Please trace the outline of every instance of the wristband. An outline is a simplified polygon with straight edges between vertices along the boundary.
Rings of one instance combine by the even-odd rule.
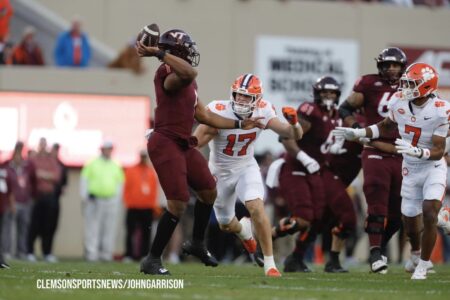
[[[296,158],[296,159],[304,164],[312,158],[307,154],[303,151],[301,150],[297,153]]]
[[[421,152],[422,152],[420,157],[419,158],[423,160],[428,160],[430,156],[430,150],[426,148],[421,148]]]
[[[240,120],[235,120],[234,128],[238,129],[242,128],[242,121]]]
[[[362,128],[360,124],[357,122],[355,122],[351,127],[355,129]]]
[[[376,139],[379,138],[380,135],[378,126],[375,124],[368,127],[371,129],[372,133],[372,139]]]
[[[158,50],[155,55],[158,59],[162,61],[166,54],[166,51],[162,50]]]
[[[301,126],[298,122],[294,125],[292,126],[297,129],[297,128],[301,128]]]

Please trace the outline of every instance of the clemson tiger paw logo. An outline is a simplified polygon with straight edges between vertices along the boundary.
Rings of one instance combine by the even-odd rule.
[[[430,68],[428,67],[424,67],[426,68],[422,68],[422,70],[421,70],[423,78],[425,82],[430,80],[434,78],[435,76],[435,75],[434,71]]]

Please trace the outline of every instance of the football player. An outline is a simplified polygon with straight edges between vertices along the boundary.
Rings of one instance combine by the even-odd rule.
[[[244,120],[228,119],[206,110],[204,106],[199,103],[196,80],[197,72],[194,68],[198,65],[200,56],[194,41],[186,32],[178,29],[172,29],[162,34],[157,45],[144,46],[139,40],[136,44],[137,53],[141,56],[157,57],[162,62],[155,74],[154,83],[157,106],[155,110],[155,127],[148,140],[147,148],[149,156],[158,175],[159,180],[168,202],[167,210],[160,219],[150,252],[143,260],[141,264],[141,271],[147,274],[170,275],[167,269],[163,268],[161,260],[161,255],[187,206],[189,199],[189,186],[195,191],[198,197],[194,210],[193,240],[184,243],[182,247],[184,253],[196,256],[207,266],[217,266],[217,260],[209,253],[204,244],[204,236],[216,194],[215,182],[202,155],[195,148],[198,140],[190,134],[195,120],[219,128],[233,128],[250,129],[255,127],[262,126],[258,118],[248,118]]]
[[[387,258],[382,255],[389,240],[392,236],[401,226],[400,198],[401,179],[401,156],[397,154],[386,153],[373,146],[366,146],[362,154],[362,163],[364,179],[363,189],[368,207],[368,213],[365,229],[369,236],[370,252],[369,262],[372,272],[387,272]],[[346,125],[352,128],[361,128],[360,124],[354,119],[353,112],[359,108],[364,108],[366,121],[368,125],[376,124],[385,118],[388,114],[388,104],[391,97],[398,89],[400,76],[404,72],[407,62],[406,56],[401,49],[392,47],[383,50],[376,59],[378,74],[364,75],[355,83],[352,94],[339,106],[339,112]],[[398,135],[397,131],[392,131],[389,136],[383,136],[381,142],[393,144]]]
[[[264,256],[264,269],[267,276],[277,277],[281,276],[274,263],[270,222],[264,210],[264,186],[259,167],[254,157],[254,148],[253,144],[263,130],[258,128],[245,131],[238,129],[219,129],[206,125],[199,125],[194,134],[199,139],[199,147],[209,142],[211,151],[209,162],[209,166],[212,173],[217,179],[217,198],[214,204],[214,209],[221,231],[236,233],[242,241],[247,251],[253,255],[256,251],[256,243],[252,235],[252,223],[254,228]],[[289,107],[283,107],[283,114],[290,124],[282,122],[279,120],[271,103],[262,99],[263,93],[262,84],[259,78],[252,74],[244,74],[235,80],[231,88],[231,100],[223,100],[213,101],[208,105],[207,109],[224,117],[239,120],[244,120],[249,117],[263,117],[264,129],[270,129],[282,136],[291,138],[296,140],[301,138],[302,130],[298,122],[297,115],[294,109]],[[235,215],[235,202],[238,199],[243,202],[250,213],[251,221],[247,218],[242,218],[239,222]]]
[[[325,267],[325,271],[337,273],[346,272],[342,267],[338,257],[347,237],[355,230],[356,222],[356,217],[352,202],[346,191],[348,177],[354,178],[360,169],[347,168],[349,174],[341,173],[340,161],[333,160],[333,156],[344,155],[348,150],[343,148],[345,139],[335,139],[330,132],[337,126],[343,125],[336,108],[341,93],[340,86],[334,78],[329,76],[325,76],[318,79],[313,86],[314,103],[306,102],[300,105],[298,111],[304,134],[302,141],[295,141],[291,139],[281,139],[287,151],[285,162],[281,167],[279,179],[279,186],[281,195],[287,202],[293,215],[288,219],[282,219],[273,231],[274,238],[300,231],[294,252],[285,261],[285,272],[310,272],[309,268],[303,263],[303,256],[306,249],[315,239],[316,234],[321,230],[321,224],[330,223],[329,220],[323,220],[323,210],[326,206],[333,216],[332,229],[332,245],[329,260]],[[348,158],[353,157],[358,160],[358,146],[348,154]],[[341,179],[340,175],[346,179]]]
[[[397,138],[395,142],[396,151],[403,155],[401,197],[402,195],[401,211],[404,217],[406,232],[410,240],[413,253],[417,257],[412,257],[409,264],[414,272],[411,279],[426,279],[428,270],[433,267],[430,258],[436,240],[438,215],[445,192],[447,170],[447,166],[443,156],[445,149],[445,141],[449,127],[450,103],[439,98],[435,93],[438,83],[438,74],[432,66],[424,63],[414,63],[408,67],[401,78],[399,92],[392,97],[389,103],[389,114],[385,119],[378,123],[365,128],[337,128],[334,133],[335,136],[344,137],[349,140],[363,137],[376,138],[389,135],[398,128],[401,138]]]

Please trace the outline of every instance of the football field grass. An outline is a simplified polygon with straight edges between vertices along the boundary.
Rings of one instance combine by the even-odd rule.
[[[322,272],[322,267],[316,267],[313,273],[305,274],[284,273],[282,278],[264,278],[262,269],[251,265],[220,265],[216,269],[193,263],[167,266],[172,274],[171,279],[184,279],[184,288],[176,290],[172,289],[37,289],[37,279],[144,279],[169,278],[142,275],[138,271],[138,264],[108,263],[89,263],[74,261],[68,261],[55,264],[36,263],[32,264],[23,262],[14,261],[10,270],[0,269],[0,300],[77,299],[192,299],[202,300],[267,299],[280,300],[303,299],[366,299],[413,300],[450,299],[450,266],[436,266],[437,274],[430,274],[426,281],[412,281],[409,274],[405,273],[400,266],[392,266],[387,275],[369,274],[367,265],[351,268],[349,274],[327,274]]]

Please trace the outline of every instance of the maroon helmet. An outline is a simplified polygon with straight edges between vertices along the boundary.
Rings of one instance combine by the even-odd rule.
[[[339,99],[341,94],[341,89],[340,85],[334,77],[328,76],[324,76],[317,79],[316,83],[312,86],[313,90],[314,102],[319,105],[326,108],[328,111],[334,107],[339,103]],[[337,96],[336,99],[330,99],[322,98],[320,93],[327,90],[335,92]]]
[[[378,71],[380,76],[385,79],[389,81],[389,83],[394,83],[398,81],[404,72],[406,68],[407,62],[407,58],[405,54],[401,49],[394,47],[383,49],[376,59]],[[389,67],[391,63],[396,63],[401,66],[401,70],[397,74],[393,74],[388,71]]]
[[[182,30],[176,29],[172,29],[162,34],[159,39],[158,46],[160,49],[165,50],[171,54],[181,58],[188,62],[194,67],[198,66],[200,59],[200,54],[197,49],[196,44],[188,34]]]

